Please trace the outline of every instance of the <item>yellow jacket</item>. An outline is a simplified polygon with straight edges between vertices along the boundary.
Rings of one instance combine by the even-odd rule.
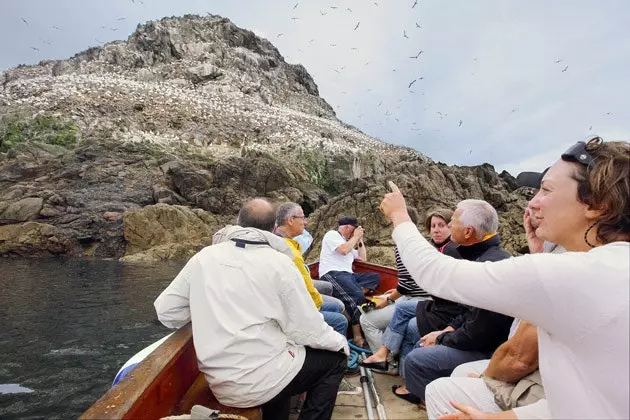
[[[320,294],[314,286],[308,270],[306,266],[302,255],[301,250],[300,244],[296,241],[290,238],[284,238],[284,239],[290,247],[293,255],[293,262],[297,267],[304,280],[306,287],[318,310],[320,309],[323,303],[323,300]]]

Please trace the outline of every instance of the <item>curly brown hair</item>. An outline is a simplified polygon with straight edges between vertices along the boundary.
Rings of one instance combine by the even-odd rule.
[[[425,220],[424,226],[425,226],[427,232],[431,232],[431,220],[433,216],[438,217],[444,220],[448,224],[451,220],[454,212],[448,209],[442,208],[431,210],[427,213]]]
[[[598,241],[605,244],[617,241],[630,241],[630,143],[625,141],[609,142],[603,142],[598,136],[586,143],[586,151],[592,156],[593,160],[589,165],[576,164],[573,177],[578,183],[577,195],[580,202],[589,206],[589,208],[604,211],[597,221],[596,232]]]

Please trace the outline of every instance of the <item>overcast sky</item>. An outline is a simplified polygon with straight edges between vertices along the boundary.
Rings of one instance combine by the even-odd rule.
[[[212,13],[229,18],[239,26],[251,30],[273,42],[289,62],[303,64],[316,81],[322,97],[334,107],[339,118],[384,141],[413,147],[436,161],[467,166],[489,161],[498,171],[506,169],[514,175],[520,171],[541,169],[551,164],[570,144],[598,133],[606,139],[630,139],[630,1],[624,0],[455,0],[447,1],[405,0],[205,0],[2,0],[0,71],[23,63],[33,64],[43,59],[65,59],[86,48],[130,36],[138,23],[170,16]]]

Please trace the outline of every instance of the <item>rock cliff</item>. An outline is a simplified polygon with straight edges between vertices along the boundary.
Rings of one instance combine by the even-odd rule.
[[[264,196],[278,202],[290,200],[300,203],[311,217],[309,227],[317,242],[340,215],[355,214],[365,226],[372,261],[392,264],[390,228],[376,210],[388,178],[397,182],[412,204],[422,212],[436,206],[452,207],[463,198],[483,198],[498,208],[506,247],[513,252],[522,251],[525,245],[521,224],[526,192],[517,190],[509,173],[497,174],[492,166],[456,167],[436,163],[412,149],[392,146],[369,136],[337,119],[331,106],[319,96],[317,85],[303,66],[286,63],[276,48],[269,42],[219,16],[185,16],[140,24],[128,39],[93,48],[62,61],[44,61],[35,66],[19,66],[0,75],[0,255],[37,256],[56,254],[137,260],[184,259],[208,243],[214,230],[233,220],[241,203],[249,197]],[[317,258],[317,244],[310,257]]]

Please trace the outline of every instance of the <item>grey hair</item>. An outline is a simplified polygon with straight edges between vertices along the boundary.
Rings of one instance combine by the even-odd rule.
[[[299,204],[292,202],[285,202],[278,207],[276,214],[276,225],[281,226],[285,225],[286,221],[288,218],[296,215],[301,207]]]
[[[460,221],[466,227],[474,227],[478,240],[489,234],[497,233],[499,223],[498,219],[498,215],[495,209],[487,202],[483,200],[467,199],[458,203],[457,208],[461,210]]]

